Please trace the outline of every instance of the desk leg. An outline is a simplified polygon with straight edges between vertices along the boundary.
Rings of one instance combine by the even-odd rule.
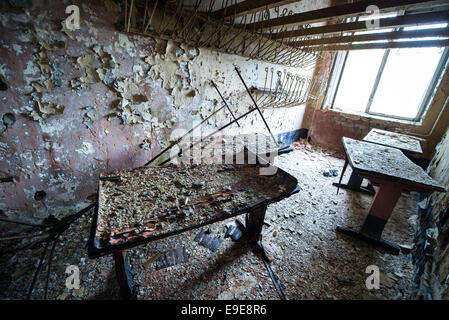
[[[370,185],[369,183],[367,187],[361,187],[363,179],[353,170],[347,184],[343,184],[342,185],[341,180],[345,172],[346,168],[348,164],[348,160],[346,158],[345,163],[341,174],[339,183],[333,183],[333,185],[337,187],[354,191],[359,192],[370,195],[374,195],[375,191],[371,184]]]
[[[397,254],[400,250],[399,246],[381,239],[381,235],[385,226],[388,221],[401,194],[402,190],[396,183],[382,183],[374,198],[368,213],[360,230],[358,231],[349,228],[337,227],[337,231],[347,235],[355,237],[376,245],[379,245]]]
[[[134,300],[133,294],[132,287],[132,277],[133,275],[129,265],[126,251],[115,251],[113,254],[115,265],[116,276],[120,287],[120,295],[123,300]]]
[[[250,243],[258,243],[262,229],[266,211],[268,205],[264,205],[254,209],[248,214],[247,213],[245,218],[246,222],[246,237]]]
[[[262,229],[267,207],[267,205],[263,206],[255,209],[248,214],[246,214],[245,220],[246,224],[245,229],[245,235],[249,243],[253,245],[257,253],[259,253],[270,276],[272,280],[276,290],[279,295],[281,300],[286,300],[285,296],[278,282],[276,277],[273,272],[270,265],[270,261],[266,255],[265,250],[262,244],[261,235]]]

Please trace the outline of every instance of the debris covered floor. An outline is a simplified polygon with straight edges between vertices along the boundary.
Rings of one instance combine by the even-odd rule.
[[[287,299],[408,299],[412,288],[413,274],[412,256],[405,250],[398,255],[392,255],[381,249],[377,249],[361,241],[337,234],[335,230],[338,225],[358,228],[362,223],[373,197],[341,189],[338,196],[332,183],[337,181],[339,177],[327,176],[322,172],[335,169],[341,172],[344,160],[316,147],[298,145],[293,152],[279,156],[274,164],[296,177],[303,191],[268,207],[263,233],[263,243],[272,267]],[[201,229],[191,231],[129,250],[129,259],[133,270],[138,299],[280,299],[261,259],[248,247],[225,236],[225,226],[233,224],[233,218],[209,226],[211,234],[223,240],[216,253],[200,245],[194,239]],[[107,255],[91,261],[87,256],[86,246],[90,229],[90,216],[85,216],[72,225],[58,244],[52,266],[48,295],[49,299],[119,299],[119,289],[115,277],[113,258]],[[2,255],[0,263],[0,299],[21,299],[25,298],[41,253],[41,249],[27,250],[19,255]],[[383,238],[406,247],[412,244],[416,226],[417,208],[417,193],[405,193],[401,197],[383,233]],[[187,262],[158,270],[158,263],[151,260],[158,254],[174,248],[185,248],[189,258]],[[365,285],[367,276],[366,268],[371,265],[377,265],[381,272],[379,290],[368,290]],[[65,282],[68,276],[65,272],[67,265],[77,265],[80,271],[80,289],[66,289]],[[40,300],[43,296],[47,267],[45,262],[31,298]],[[348,168],[343,181],[348,179],[351,172]],[[3,243],[3,249],[12,244]],[[239,216],[240,221],[244,222],[244,216]]]

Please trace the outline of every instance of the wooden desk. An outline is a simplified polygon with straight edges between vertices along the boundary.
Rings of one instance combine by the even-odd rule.
[[[401,150],[406,156],[412,156],[422,154],[422,150],[420,140],[416,137],[373,128],[362,140],[363,141],[385,146],[392,147]],[[337,183],[333,183],[334,186],[370,195],[374,195],[375,191],[371,184],[366,187],[361,187],[363,179],[355,173],[353,170],[347,184]],[[342,176],[344,171],[343,169]]]
[[[398,149],[343,137],[343,144],[349,165],[350,165],[355,173],[362,178],[366,178],[379,185],[379,189],[374,198],[362,227],[359,231],[342,227],[337,227],[337,231],[381,246],[394,252],[399,253],[399,246],[381,239],[382,232],[391,215],[396,204],[400,196],[403,191],[416,191],[426,193],[437,191],[443,192],[446,189],[425,173],[423,169],[412,162]]]

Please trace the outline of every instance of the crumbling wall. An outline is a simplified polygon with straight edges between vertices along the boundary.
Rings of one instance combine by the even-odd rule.
[[[428,221],[428,223],[421,223],[421,227],[417,236],[417,243],[423,245],[417,246],[414,256],[422,258],[418,260],[417,266],[418,276],[416,280],[417,284],[417,289],[414,295],[418,298],[437,299],[449,299],[449,191],[443,192],[434,192],[426,203],[424,213],[420,218],[421,222]],[[447,130],[443,138],[436,148],[436,152],[429,167],[429,174],[449,190],[449,131]]]
[[[37,220],[53,214],[59,217],[78,209],[94,199],[99,173],[141,166],[169,142],[171,132],[176,128],[190,129],[194,121],[200,121],[222,106],[221,100],[209,81],[215,82],[235,114],[240,115],[253,107],[233,67],[238,65],[249,86],[264,86],[266,68],[299,73],[303,71],[203,49],[117,31],[123,15],[122,9],[113,0],[78,1],[81,21],[79,30],[70,30],[65,23],[65,9],[72,1],[54,1],[35,0],[30,8],[12,8],[6,0],[0,4],[0,77],[7,85],[7,91],[0,91],[0,177],[0,216],[4,217]],[[277,134],[299,129],[305,106],[294,106],[289,108],[264,110],[264,114],[273,132]],[[267,132],[259,115],[255,112],[240,121],[240,127],[233,125],[225,133]],[[205,134],[230,121],[230,112],[223,110],[207,122],[203,130]]]
[[[311,131],[312,142],[332,150],[343,152],[342,137],[348,137],[360,140],[367,135],[370,130],[374,128],[401,133],[409,134],[410,130],[416,130],[420,126],[414,125],[407,121],[392,120],[385,120],[385,118],[352,114],[330,110],[316,110]],[[423,153],[428,156],[433,154],[435,145],[427,140],[421,142]],[[311,117],[310,109],[306,109],[306,117]]]

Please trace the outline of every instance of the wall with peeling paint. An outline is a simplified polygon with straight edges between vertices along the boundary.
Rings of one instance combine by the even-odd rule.
[[[421,195],[422,200],[419,204],[420,209],[419,220],[419,228],[416,233],[413,251],[413,258],[415,266],[415,280],[413,297],[416,299],[431,299],[438,300],[442,299],[447,300],[449,297],[449,130],[447,130],[440,143],[437,145],[435,154],[428,168],[428,173],[442,185],[446,187],[446,192],[435,192],[430,195]]]
[[[265,69],[273,67],[276,71],[306,72],[235,56],[119,32],[115,26],[121,18],[120,8],[111,5],[111,1],[78,1],[81,17],[80,29],[70,31],[64,23],[66,17],[65,10],[70,1],[32,1],[33,5],[30,9],[10,8],[7,2],[0,3],[0,76],[8,86],[7,91],[0,91],[0,114],[3,118],[0,139],[0,178],[14,177],[12,181],[0,183],[0,216],[19,219],[38,220],[52,214],[59,217],[86,205],[96,191],[99,173],[141,166],[168,143],[172,130],[179,127],[189,129],[194,121],[200,121],[221,106],[221,100],[209,81],[214,80],[235,114],[239,115],[253,107],[233,67],[237,64],[249,86],[263,86],[266,78]],[[306,106],[295,106],[289,108],[264,110],[264,114],[274,133],[281,133],[299,129]],[[262,121],[256,112],[241,121],[241,127],[231,126],[226,134],[257,132],[267,133]],[[203,130],[205,134],[230,121],[230,112],[222,111],[210,120]],[[16,122],[10,123],[6,114],[11,114]]]
[[[431,274],[424,278],[429,281],[429,286],[433,288],[433,293],[434,299],[449,299],[449,130],[447,130],[442,140],[437,146],[435,155],[430,165],[429,171],[433,178],[440,182],[448,190],[447,192],[433,193],[430,199],[429,204],[433,215],[434,227],[433,237],[429,237],[428,241],[430,246],[434,247],[433,264],[427,269]]]

